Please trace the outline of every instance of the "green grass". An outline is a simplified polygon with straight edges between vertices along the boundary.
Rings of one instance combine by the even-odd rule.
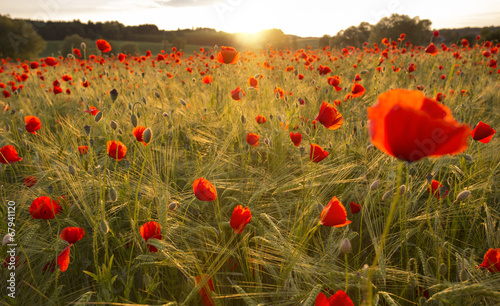
[[[370,146],[366,108],[376,103],[378,95],[392,88],[414,89],[423,84],[425,96],[434,97],[438,91],[448,94],[443,103],[451,109],[455,118],[472,126],[483,120],[494,128],[500,126],[497,106],[500,102],[499,74],[479,63],[483,59],[478,49],[460,50],[463,59],[456,61],[450,52],[441,52],[433,58],[424,52],[390,53],[381,74],[376,69],[381,55],[357,52],[341,59],[341,51],[310,50],[314,70],[307,70],[296,53],[279,55],[267,50],[254,54],[241,52],[240,64],[219,66],[207,56],[187,60],[189,53],[177,64],[130,60],[128,65],[107,59],[104,65],[88,60],[84,70],[77,61],[66,60],[54,68],[40,68],[45,80],[41,81],[33,69],[19,94],[2,100],[15,112],[0,113],[0,147],[13,144],[23,161],[0,166],[1,201],[16,201],[16,238],[20,263],[16,271],[16,301],[2,295],[0,299],[5,305],[62,305],[73,303],[200,305],[202,301],[194,278],[205,273],[211,276],[215,289],[213,297],[217,305],[312,305],[320,289],[327,294],[344,289],[355,304],[418,305],[426,289],[429,295],[428,305],[498,305],[500,274],[477,268],[488,248],[499,248],[500,196],[500,144],[496,135],[488,145],[470,140],[468,149],[460,155],[426,159],[413,163],[403,163]],[[83,227],[86,236],[71,247],[71,261],[67,271],[42,272],[67,245],[58,235],[67,226]],[[335,195],[345,205],[351,225],[340,228],[318,226],[320,211]],[[345,117],[342,127],[334,131],[312,124],[323,101],[343,100],[338,110]],[[51,220],[32,219],[29,209],[34,199],[45,195],[57,200],[62,194],[68,198],[61,203],[63,211]],[[233,209],[239,204],[250,208],[253,218],[241,234],[235,234],[229,223]],[[203,176],[217,188],[217,200],[203,203],[193,195],[193,181]],[[149,220],[160,223],[162,239],[147,241],[160,251],[150,253],[138,229]],[[137,115],[139,125],[153,129],[153,139],[146,147],[132,135],[131,113]],[[320,64],[329,66],[342,79],[340,86],[348,89],[336,92],[316,70]],[[106,142],[117,139],[128,147],[126,158],[119,162],[106,155]],[[427,192],[429,172],[449,189],[449,194],[440,201]],[[362,97],[343,101],[358,73],[366,92]],[[317,143],[329,152],[327,159],[315,164],[309,158],[310,143]],[[25,131],[24,117],[28,115],[38,116],[42,123],[36,136]],[[24,73],[15,63],[5,63],[0,82],[15,80],[10,72]],[[49,89],[56,78],[72,93],[54,95]],[[288,134],[295,128],[304,135],[301,145],[295,148]],[[246,143],[247,132],[261,135],[259,146],[253,147]],[[92,115],[82,112],[90,106],[95,106],[104,114],[98,123]],[[232,100],[231,91],[240,85],[247,94],[241,101]],[[214,79],[213,85],[204,85],[198,72],[207,69]],[[257,90],[247,89],[248,77],[262,74]],[[23,186],[23,179],[31,174],[39,180],[31,189]],[[353,250],[345,257],[339,247],[347,237]],[[350,201],[362,204],[362,212],[354,215],[349,210]],[[275,85],[292,94],[281,100],[275,96]],[[461,203],[454,200],[462,190],[470,190],[471,196]],[[306,76],[302,81],[284,68],[290,65]],[[417,67],[412,79],[404,69],[413,61]],[[88,155],[78,155],[78,145],[89,145]],[[63,73],[73,76],[73,84],[60,81]],[[261,113],[268,120],[259,126],[254,118]],[[114,87],[120,94],[113,103],[109,93]],[[157,54],[154,43],[139,45]],[[8,218],[5,204],[0,209],[1,220]],[[395,193],[404,183],[406,192],[398,198]],[[83,77],[92,84],[87,89],[80,85]],[[9,272],[1,265],[0,273],[5,280]],[[377,190],[369,188],[375,180],[381,181]],[[261,68],[264,61],[270,62],[274,69]],[[7,227],[1,222],[0,235],[7,233]],[[0,256],[6,257],[7,246],[1,247]],[[118,124],[116,131],[109,126],[112,120]],[[55,53],[56,41],[47,45]],[[307,101],[303,107],[298,102],[298,97]],[[393,73],[392,65],[403,68]],[[394,218],[388,219],[392,206]],[[90,135],[83,129],[90,125]],[[447,74],[444,82],[438,77]]]

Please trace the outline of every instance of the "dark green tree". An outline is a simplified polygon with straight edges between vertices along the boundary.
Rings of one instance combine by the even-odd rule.
[[[32,59],[36,57],[39,53],[45,49],[46,43],[40,35],[36,32],[31,24],[22,20],[14,20],[6,16],[0,16],[0,35],[2,42],[0,45],[0,57],[5,58],[9,57],[11,58]]]

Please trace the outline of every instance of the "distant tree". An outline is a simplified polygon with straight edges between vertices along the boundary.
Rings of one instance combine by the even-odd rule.
[[[328,46],[329,46],[331,38],[330,36],[325,34],[325,35],[322,36],[319,40],[319,47],[322,48]]]
[[[371,33],[373,26],[366,22],[362,22],[357,26],[352,26],[346,29],[339,32],[333,37],[330,40],[330,45],[338,47],[352,46],[359,47],[365,42],[367,42]]]
[[[82,54],[82,58],[86,53],[87,57],[91,54],[97,54],[97,48],[94,40],[89,39],[81,37],[80,35],[75,34],[65,37],[61,46],[60,47],[61,55],[66,56],[73,53],[73,49],[78,48]],[[81,42],[85,43],[86,47],[85,53],[81,47]]]
[[[108,40],[118,40],[122,39],[122,32],[124,32],[124,30],[125,26],[122,24],[116,21],[108,21],[103,24],[103,28],[102,37],[103,37]]]
[[[187,42],[186,39],[182,38],[183,37],[176,36],[172,41],[172,46],[177,48],[178,49],[184,49],[186,45]]]
[[[382,18],[372,29],[369,38],[369,42],[374,43],[380,43],[383,38],[387,38],[394,41],[403,33],[406,34],[406,41],[408,41],[415,45],[423,45],[428,44],[431,34],[430,27],[432,23],[427,19],[420,19],[418,16],[411,18],[407,15],[392,14],[391,16]]]
[[[131,42],[125,42],[121,44],[120,49],[122,53],[129,55],[134,55],[139,53],[139,47],[137,43]]]
[[[28,59],[35,58],[39,53],[45,49],[46,43],[41,36],[37,34],[30,23],[20,20],[15,20],[11,19],[7,16],[0,16],[0,37],[2,38],[2,42],[0,45],[0,57],[5,58],[9,57],[14,58]]]

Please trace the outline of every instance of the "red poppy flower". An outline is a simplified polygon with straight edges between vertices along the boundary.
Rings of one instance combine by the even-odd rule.
[[[302,74],[298,74],[298,79],[300,80],[304,79],[305,76]]]
[[[127,152],[127,148],[124,144],[119,141],[108,141],[107,144],[107,152],[110,157],[116,159],[117,161],[121,161],[125,156]]]
[[[469,43],[467,39],[463,38],[461,41],[461,44],[465,47],[469,46]]]
[[[426,47],[425,52],[433,56],[437,55],[438,53],[438,48],[432,43],[430,43],[430,45]]]
[[[331,72],[332,72],[331,68],[327,66],[319,65],[318,69],[316,70],[318,70],[320,75],[325,75]]]
[[[238,101],[242,99],[246,94],[240,86],[237,87],[237,88],[231,91],[231,96],[234,100]]]
[[[162,239],[161,231],[160,230],[160,226],[157,222],[153,221],[149,221],[141,226],[140,229],[140,233],[143,239],[147,242],[150,238],[154,238],[159,240]],[[156,247],[148,244],[147,246],[148,246],[150,252],[157,252],[158,250]]]
[[[72,245],[73,244],[70,244],[58,255],[57,260],[58,266],[60,267],[61,271],[62,272],[66,271],[69,265],[70,261],[70,249]]]
[[[5,98],[9,98],[11,96],[9,92],[10,91],[5,90],[4,89],[3,94]]]
[[[34,219],[46,219],[44,220],[52,219],[60,212],[61,207],[58,203],[47,196],[43,196],[35,199],[32,203],[29,210],[31,215]]]
[[[214,201],[217,197],[217,192],[215,187],[207,180],[202,177],[200,178],[195,180],[193,184],[193,190],[196,197],[197,198],[202,201]]]
[[[491,248],[485,253],[484,258],[484,260],[482,264],[477,267],[480,267],[485,268],[492,273],[500,272],[500,248],[495,249]]]
[[[382,41],[383,44],[387,46],[391,45],[390,44],[388,39],[387,38],[383,38]]]
[[[360,97],[365,93],[365,89],[361,84],[357,83],[356,83],[353,85],[351,97]]]
[[[78,150],[81,156],[82,155],[86,155],[88,152],[88,146],[80,146],[79,145]]]
[[[267,119],[263,116],[259,114],[256,118],[256,122],[259,124],[263,124],[263,123],[267,122]]]
[[[297,147],[300,145],[302,138],[302,134],[298,132],[296,133],[290,132],[290,137],[294,145]]]
[[[347,220],[347,213],[345,208],[339,200],[334,196],[330,201],[324,208],[320,215],[320,223],[325,226],[330,227],[332,226],[337,227],[342,227],[351,223],[351,221]]]
[[[330,85],[334,87],[337,92],[343,89],[342,88],[342,87],[337,86],[340,84],[341,80],[339,76],[335,75],[335,76],[328,77],[328,79],[327,80]]]
[[[123,62],[127,56],[125,54],[121,53],[119,53],[118,58],[120,62]]]
[[[143,140],[143,134],[146,129],[146,127],[142,126],[138,126],[133,129],[133,134],[135,137],[137,141],[141,142],[145,145],[147,145]]]
[[[234,232],[239,234],[242,233],[247,224],[250,222],[251,218],[252,218],[251,213],[248,207],[243,208],[243,205],[239,205],[234,208],[231,219],[230,220],[230,226],[233,228]]]
[[[84,110],[85,113],[89,113],[95,116],[99,111],[96,107],[92,106],[90,106],[88,110]]]
[[[252,146],[258,146],[260,137],[259,135],[252,133],[248,133],[246,139],[247,143]]]
[[[433,33],[434,38],[435,37],[439,37],[439,31],[435,30]]]
[[[23,184],[28,188],[32,187],[33,186],[37,183],[37,181],[36,177],[32,176],[28,176],[23,180]]]
[[[228,64],[236,64],[239,59],[239,52],[237,51],[232,47],[228,47],[222,46],[217,56],[217,60],[219,63]]]
[[[59,94],[63,92],[62,88],[58,87],[59,86],[54,86],[53,91],[55,95]]]
[[[25,122],[26,126],[25,127],[28,132],[36,135],[36,131],[40,129],[41,127],[41,122],[39,118],[34,116],[25,116]]]
[[[104,53],[111,51],[111,46],[106,40],[100,39],[96,41],[97,48]]]
[[[371,142],[378,148],[387,154],[409,162],[417,161],[428,156],[439,156],[447,154],[457,154],[464,151],[467,147],[467,140],[471,129],[466,125],[460,125],[453,117],[449,108],[430,98],[426,98],[423,93],[417,90],[412,91],[399,89],[394,89],[379,95],[377,104],[373,107],[368,108],[369,129]]]
[[[334,106],[324,101],[323,101],[318,115],[315,120],[318,121],[324,125],[327,129],[334,130],[339,129],[343,122],[343,116],[337,110]]]
[[[66,74],[61,77],[62,80],[67,82],[72,80],[72,77],[69,75]]]
[[[292,72],[296,69],[295,68],[291,66],[287,66],[286,68],[286,72]]]
[[[449,191],[447,189],[445,192],[443,196],[441,196],[440,188],[444,186],[437,180],[432,180],[430,185],[427,189],[427,191],[431,193],[435,198],[440,199],[446,197]]]
[[[360,212],[362,207],[361,205],[354,202],[350,202],[350,210],[352,214],[356,214]]]
[[[90,82],[88,80],[84,82],[81,82],[81,85],[86,88],[88,88],[90,86]]]
[[[276,87],[274,91],[274,93],[279,95],[279,99],[283,99],[285,94],[284,90],[282,88],[278,87]]]
[[[202,282],[208,279],[208,280],[205,284],[199,291],[200,297],[201,295],[203,305],[206,306],[215,306],[215,303],[211,295],[210,291],[214,292],[214,286],[212,280],[209,275],[203,274],[205,275],[200,275],[195,277],[195,284],[197,285]]]
[[[316,144],[311,144],[310,159],[314,162],[316,163],[321,161],[329,155],[329,152],[325,151],[322,147]]]
[[[35,69],[39,67],[39,63],[37,62],[31,62],[30,64],[30,68],[33,69]]]
[[[81,57],[82,56],[80,50],[76,48],[73,49],[73,54],[78,57]]]
[[[60,62],[53,57],[48,57],[44,59],[44,63],[49,66],[57,66],[59,63]]]
[[[211,84],[213,81],[213,77],[209,75],[205,75],[202,79],[203,83],[207,84]]]
[[[480,142],[485,143],[489,143],[496,132],[496,130],[492,129],[489,125],[480,121],[477,125],[472,131],[471,134],[473,139]]]
[[[347,295],[344,291],[340,290],[333,295],[328,299],[326,297],[322,292],[319,293],[315,301],[315,306],[354,306],[353,302],[352,301]]]
[[[18,161],[22,161],[23,159],[18,156],[18,153],[13,145],[7,145],[1,148],[0,149],[0,163],[6,164],[10,164]]]
[[[249,86],[255,89],[258,89],[258,80],[256,78],[252,77],[251,76],[248,80],[248,82]]]
[[[71,244],[73,244],[76,242],[80,240],[85,236],[85,232],[83,228],[75,227],[66,227],[61,231],[60,235],[61,239],[66,241]]]

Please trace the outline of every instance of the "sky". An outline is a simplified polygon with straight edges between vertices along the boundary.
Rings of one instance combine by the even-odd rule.
[[[341,30],[365,21],[374,24],[382,18],[395,13],[408,15],[412,18],[418,16],[422,19],[428,19],[432,21],[431,29],[493,26],[500,26],[500,0],[455,1],[421,0],[346,0],[342,1],[334,0],[164,0],[91,0],[84,1],[64,0],[24,0],[20,1],[0,0],[1,14],[17,18],[48,21],[63,20],[69,21],[77,19],[85,23],[90,20],[94,22],[118,21],[126,25],[155,24],[161,29],[170,30],[204,27],[232,33],[239,32],[253,33],[266,29],[279,28],[286,34],[292,34],[304,37],[312,36],[319,37],[325,34],[334,35]]]

